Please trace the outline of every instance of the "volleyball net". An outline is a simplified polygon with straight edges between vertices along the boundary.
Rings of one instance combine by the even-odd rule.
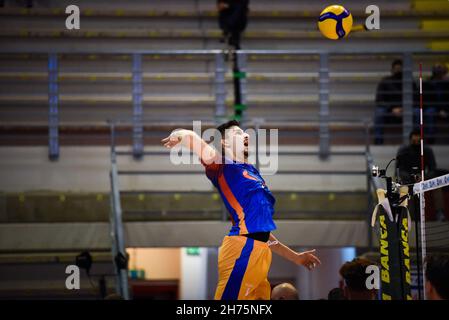
[[[417,248],[417,254],[419,254],[421,268],[422,272],[421,283],[417,284],[423,289],[423,296],[426,300],[425,288],[426,276],[426,260],[427,256],[434,253],[449,253],[449,173],[432,179],[425,180],[421,182],[414,184],[413,189],[413,193],[418,196],[419,202],[419,209],[420,219],[419,230],[415,230],[419,240],[420,248]]]

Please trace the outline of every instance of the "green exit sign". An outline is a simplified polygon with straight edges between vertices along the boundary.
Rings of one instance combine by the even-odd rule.
[[[189,247],[186,249],[187,255],[196,256],[200,255],[200,249],[197,247]]]

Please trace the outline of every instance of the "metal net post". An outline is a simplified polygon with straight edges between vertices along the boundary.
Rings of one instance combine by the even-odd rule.
[[[215,54],[215,81],[214,79],[215,85],[215,118],[217,123],[220,123],[226,119],[226,96],[225,79],[226,67],[224,59],[224,53],[220,52]]]
[[[51,53],[48,57],[48,94],[49,108],[48,121],[49,147],[49,151],[48,155],[50,160],[57,160],[59,157],[59,134],[58,130],[59,122],[59,114],[58,105],[59,101],[58,82],[58,57],[56,53]]]
[[[133,97],[132,95],[133,103],[133,156],[136,158],[141,158],[143,154],[143,131],[142,118],[143,114],[142,101],[142,54],[133,54],[132,76],[133,86]]]
[[[319,135],[320,145],[319,154],[321,159],[326,159],[329,155],[330,151],[329,116],[329,57],[327,53],[321,53],[320,56],[319,83]]]

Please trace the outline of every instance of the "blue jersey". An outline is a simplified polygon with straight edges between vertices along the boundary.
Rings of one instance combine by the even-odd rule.
[[[264,180],[256,168],[251,164],[236,162],[230,162],[229,160],[224,164],[215,164],[205,165],[206,170],[206,174],[209,179],[218,190],[230,215],[233,224],[229,235],[241,235],[258,232],[268,232],[277,229],[273,219],[275,199],[273,195],[266,185]]]

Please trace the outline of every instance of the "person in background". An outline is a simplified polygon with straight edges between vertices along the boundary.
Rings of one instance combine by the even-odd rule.
[[[271,300],[299,300],[299,295],[297,290],[294,286],[289,283],[281,283],[273,288],[271,296]]]
[[[346,300],[343,290],[340,288],[333,288],[333,289],[329,291],[328,296],[328,300]]]
[[[33,0],[25,0],[24,3],[26,8],[32,8],[33,6]],[[22,4],[18,1],[10,1],[13,2],[12,5],[11,4],[11,3],[8,5],[12,6],[17,5],[21,6],[20,5]],[[5,0],[0,0],[0,7],[5,7]]]
[[[376,97],[375,102],[376,104],[374,124],[375,138],[375,144],[383,144],[383,136],[385,123],[395,120],[395,122],[399,122],[402,114],[402,60],[394,60],[391,66],[391,75],[383,78],[377,86]]]
[[[223,42],[225,42],[236,50],[239,50],[241,47],[240,43],[241,39],[241,35],[246,28],[248,19],[249,5],[249,0],[217,0],[218,18],[219,26],[223,33]]]
[[[436,63],[432,69],[432,74],[429,80],[423,83],[423,92],[425,99],[425,104],[426,108],[431,108],[435,113],[439,117],[447,121],[448,123],[449,117],[449,80],[447,76],[448,72],[448,68],[444,64],[440,63]],[[434,137],[430,136],[428,140],[432,144],[434,141]]]
[[[340,283],[340,287],[346,300],[377,300],[377,290],[373,289],[368,289],[366,285],[366,281],[368,276],[370,275],[366,273],[367,267],[374,264],[374,263],[368,260],[361,258],[358,258],[346,263],[341,267],[339,272],[342,279]]]
[[[396,168],[398,172],[399,179],[401,184],[413,184],[419,182],[421,179],[421,138],[420,131],[416,129],[411,132],[409,136],[410,145],[402,146],[398,149],[396,157]],[[448,172],[437,168],[436,160],[432,148],[425,145],[424,148],[424,161],[425,169],[424,171],[425,179],[431,179],[443,175]],[[440,221],[445,220],[444,205],[444,200],[443,189],[438,189],[433,191],[434,199],[436,210],[436,219]],[[417,211],[418,207],[416,197],[413,205],[415,213],[414,216],[418,216]]]
[[[426,294],[428,300],[449,300],[449,254],[432,254],[426,257],[426,282],[425,286]]]
[[[396,157],[396,167],[398,171],[401,184],[410,184],[418,182],[421,176],[421,136],[419,130],[415,128],[409,135],[409,145],[402,146],[398,149]],[[435,171],[436,167],[436,160],[432,149],[428,146],[424,146],[425,176],[429,176],[431,172]]]
[[[386,77],[381,80],[377,87],[375,104],[376,103],[374,122],[374,126],[375,144],[381,145],[384,141],[384,126],[388,123],[401,123],[403,116],[403,76],[402,61],[398,59],[393,61],[391,69],[391,75]],[[424,117],[426,136],[430,137],[434,137],[436,114],[436,109],[431,106],[427,106],[424,110]],[[419,89],[414,81],[412,80],[413,87],[412,94],[413,121],[415,125],[419,125],[420,121],[419,94]]]
[[[108,295],[103,299],[106,300],[123,300],[125,299],[121,296],[117,294],[113,293]]]

